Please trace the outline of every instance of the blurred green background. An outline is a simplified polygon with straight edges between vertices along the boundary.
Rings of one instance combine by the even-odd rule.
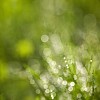
[[[50,99],[59,100],[100,100],[100,41],[100,0],[0,0],[0,100],[52,100]],[[87,87],[82,87],[86,90],[81,91],[81,86],[82,88],[81,82],[85,83]],[[69,87],[71,82],[75,82],[75,88]],[[76,75],[80,79],[76,81]],[[78,73],[81,72],[83,73]]]

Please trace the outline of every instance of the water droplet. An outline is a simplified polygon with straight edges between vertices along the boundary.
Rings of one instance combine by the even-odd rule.
[[[62,85],[67,85],[67,81],[65,79],[62,83]]]
[[[82,86],[81,91],[85,91],[88,92],[88,88],[86,86]]]
[[[68,89],[70,92],[73,91],[73,87],[71,86],[69,87],[68,88]]]
[[[56,93],[54,92],[51,93],[51,97],[53,100],[56,95]]]
[[[75,84],[74,82],[71,82],[70,85],[71,86],[73,87]]]
[[[51,64],[52,66],[56,66],[56,61],[52,61]]]
[[[49,93],[50,92],[48,88],[47,90],[46,88],[45,93]]]
[[[59,72],[57,68],[53,68],[53,72],[56,74]]]
[[[70,66],[66,67],[69,68],[69,67]]]
[[[38,88],[36,91],[37,94],[40,94],[40,90]]]
[[[43,53],[46,57],[47,55],[47,57],[51,55],[51,50],[48,48],[44,48]]]
[[[66,58],[67,57],[62,58],[65,60]]]
[[[53,91],[55,88],[52,84],[51,86],[50,84],[49,89]]]
[[[57,79],[57,83],[60,84],[62,83],[63,79],[64,78],[60,77]]]
[[[66,67],[68,67],[68,64],[66,64]]]
[[[45,88],[43,89],[45,89],[49,88],[48,87],[47,83],[46,85],[45,83],[43,87]]]
[[[90,61],[92,64],[92,59]]]
[[[61,69],[61,65],[58,65],[58,68]]]
[[[43,42],[47,42],[49,39],[50,38],[46,35],[42,35],[41,38],[42,43]]]
[[[65,62],[66,63],[67,63],[66,59]]]

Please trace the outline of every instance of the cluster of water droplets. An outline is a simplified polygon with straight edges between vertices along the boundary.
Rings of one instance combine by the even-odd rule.
[[[90,85],[87,83],[94,81],[90,79],[93,79],[92,75],[88,73],[87,69],[83,66],[81,62],[77,60],[75,62],[74,59],[67,56],[65,56],[61,57],[59,53],[63,52],[62,51],[62,49],[60,47],[56,54],[53,53],[57,50],[54,45],[56,45],[55,43],[54,36],[59,42],[60,38],[55,34],[50,37],[47,35],[43,35],[41,36],[41,40],[44,44],[43,49],[43,57],[45,61],[46,61],[48,65],[47,68],[47,72],[42,72],[44,73],[40,74],[40,85],[44,92],[44,95],[48,97],[51,97],[51,99],[55,99],[58,94],[57,92],[58,90],[61,91],[61,95],[59,95],[59,98],[65,98],[71,100],[73,97],[73,93],[76,92],[76,97],[78,100],[82,100],[82,99],[84,95],[82,94],[86,94],[88,93],[91,97],[94,91],[92,90],[97,87],[96,86]],[[32,76],[28,70],[27,74],[30,81],[30,84],[34,84],[34,78],[33,80]],[[37,94],[40,94],[41,90],[37,88],[36,91]],[[61,61],[55,59],[55,56],[58,56],[60,57]],[[92,58],[91,60],[90,58],[90,65],[93,61]],[[60,45],[62,44],[60,40]],[[51,46],[49,45],[51,42]]]

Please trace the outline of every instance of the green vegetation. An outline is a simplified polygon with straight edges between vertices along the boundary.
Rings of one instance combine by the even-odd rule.
[[[0,100],[59,100],[100,100],[100,1],[98,0],[0,0]]]

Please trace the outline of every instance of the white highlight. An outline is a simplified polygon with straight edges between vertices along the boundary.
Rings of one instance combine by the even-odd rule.
[[[71,86],[73,87],[75,84],[74,82],[71,82],[70,85]]]
[[[47,42],[49,39],[50,38],[46,35],[42,35],[41,38],[42,43],[43,42]]]
[[[64,80],[62,83],[62,85],[67,85],[67,81]]]

